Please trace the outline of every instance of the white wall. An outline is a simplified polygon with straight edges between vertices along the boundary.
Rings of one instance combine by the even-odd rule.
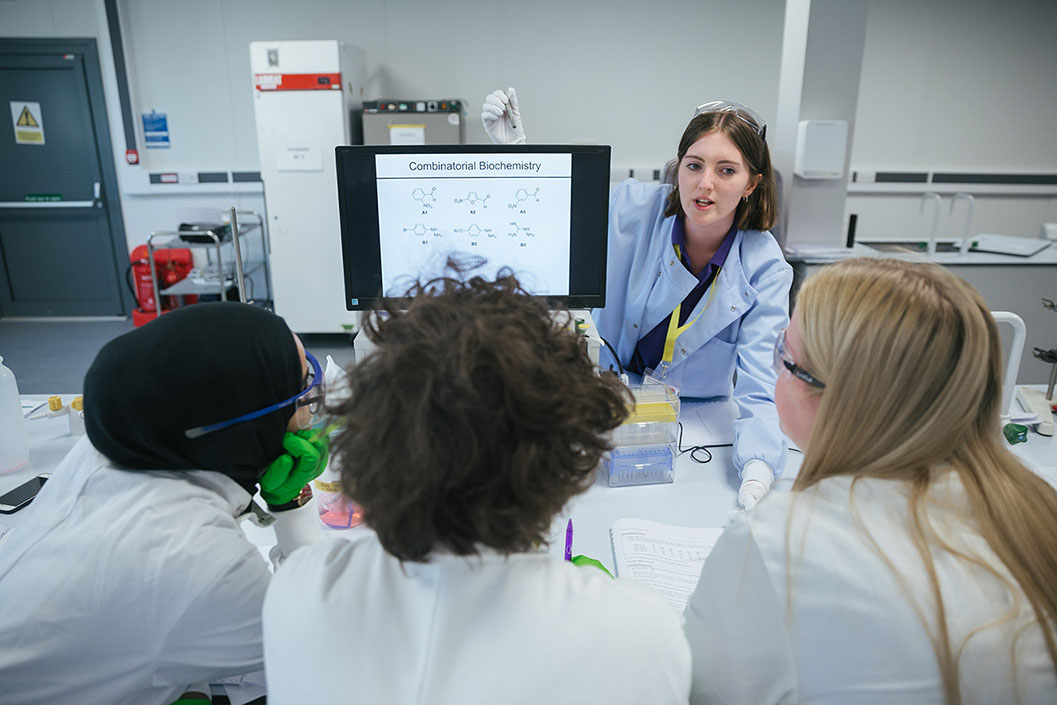
[[[256,170],[257,160],[248,52],[251,39],[337,38],[366,50],[369,98],[465,98],[469,105],[467,141],[484,142],[477,109],[487,91],[512,84],[519,88],[529,140],[536,142],[595,142],[613,144],[613,168],[659,168],[671,155],[694,105],[718,96],[746,103],[771,120],[775,112],[784,3],[769,1],[672,0],[662,3],[604,0],[477,3],[465,0],[429,4],[414,0],[308,0],[283,4],[235,0],[119,0],[137,132],[141,133],[140,113],[152,109],[169,114],[172,149],[147,151],[140,140],[141,166],[124,165],[124,142],[102,0],[10,0],[0,3],[0,35],[30,37],[94,36],[98,39],[130,248],[152,230],[172,228],[180,220],[208,220],[228,205],[261,210],[260,193],[200,193],[167,186],[162,197],[146,185],[146,171]],[[1057,171],[1057,40],[1057,4],[1051,0],[874,0],[870,6],[852,158],[852,169],[906,171],[947,169],[998,172]],[[846,212],[859,214],[859,237],[915,235],[927,229],[928,220],[919,216],[917,197],[852,194]],[[978,197],[975,229],[1034,236],[1043,220],[1057,220],[1057,198]],[[941,234],[960,235],[962,212],[941,222]]]
[[[653,166],[667,159],[695,105],[719,95],[760,106],[766,114],[774,111],[782,9],[765,0],[731,4],[717,1],[678,0],[657,4],[626,0],[510,2],[482,3],[465,0],[431,3],[412,0],[310,0],[298,3],[261,3],[250,0],[126,0],[121,4],[137,109],[167,111],[172,118],[174,147],[168,154],[151,154],[150,169],[186,166],[253,169],[257,162],[248,49],[250,40],[337,38],[367,51],[368,98],[465,98],[469,104],[467,141],[487,142],[479,120],[479,107],[487,91],[513,84],[518,88],[529,138],[536,142],[588,141],[613,144],[615,163]],[[743,26],[754,26],[763,49],[747,53],[736,32]]]
[[[1057,1],[1042,0],[872,0],[869,13],[852,154],[852,170],[924,172],[1057,173]],[[849,194],[845,214],[858,213],[857,237],[926,237],[931,226],[931,205],[921,215],[918,195]],[[973,231],[1037,237],[1042,221],[1057,221],[1057,197],[983,195],[977,188]],[[964,203],[951,215],[949,197],[945,195],[939,230],[940,237],[961,237],[966,211]]]
[[[262,3],[249,0],[119,0],[119,7],[142,165],[124,165],[124,144],[102,0],[18,0],[0,3],[0,35],[37,37],[96,36],[102,56],[117,167],[122,180],[124,214],[130,247],[143,241],[150,230],[171,229],[179,220],[208,219],[228,205],[261,210],[260,194],[185,193],[193,188],[148,186],[145,172],[257,170],[257,155],[248,42],[265,39],[339,39],[367,51],[368,98],[463,98],[468,102],[467,142],[487,142],[479,118],[479,107],[488,91],[510,85],[517,86],[529,140],[536,142],[590,142],[612,144],[614,169],[659,168],[673,155],[680,135],[696,104],[718,97],[741,101],[770,116],[775,110],[783,7],[771,1],[672,0],[661,4],[614,0],[479,3],[465,0],[429,4],[412,0],[306,0],[296,3]],[[144,150],[140,113],[153,109],[168,114],[172,149]],[[751,28],[753,49],[746,48],[746,28]]]

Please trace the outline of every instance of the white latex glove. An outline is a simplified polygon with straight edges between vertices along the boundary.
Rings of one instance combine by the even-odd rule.
[[[190,696],[193,693],[197,699],[204,699],[198,696],[204,696],[205,699],[212,702],[210,685],[209,680],[197,683],[188,685],[181,696],[181,698]]]
[[[765,462],[758,460],[750,460],[745,465],[742,471],[742,483],[738,495],[739,504],[746,510],[752,509],[771,487],[774,480],[773,470]]]
[[[323,535],[320,526],[318,508],[315,496],[301,507],[284,511],[274,512],[275,522],[273,526],[277,540],[276,544],[269,553],[269,557],[276,568],[297,549],[303,546],[311,544],[323,539]]]
[[[494,144],[524,144],[526,140],[515,89],[511,86],[505,93],[501,90],[497,90],[487,96],[483,105],[481,117],[485,131]]]

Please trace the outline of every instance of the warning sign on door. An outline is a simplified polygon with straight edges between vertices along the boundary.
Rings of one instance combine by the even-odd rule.
[[[16,144],[44,145],[45,141],[41,109],[39,102],[10,101],[13,125],[15,133]]]

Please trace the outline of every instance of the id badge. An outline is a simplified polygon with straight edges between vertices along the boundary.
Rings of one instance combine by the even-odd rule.
[[[656,369],[648,368],[643,372],[642,381],[643,384],[657,384],[665,386],[673,390],[677,396],[679,393],[679,389],[670,383],[666,378],[671,366],[669,362],[662,362]]]

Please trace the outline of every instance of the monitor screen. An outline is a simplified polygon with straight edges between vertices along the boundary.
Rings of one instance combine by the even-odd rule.
[[[374,145],[336,147],[339,207],[347,310],[373,309],[381,296],[401,296],[415,283],[451,273],[444,268],[450,257],[474,268],[471,274],[493,279],[502,268],[509,268],[528,292],[574,309],[605,306],[606,260],[610,147],[574,145]]]

